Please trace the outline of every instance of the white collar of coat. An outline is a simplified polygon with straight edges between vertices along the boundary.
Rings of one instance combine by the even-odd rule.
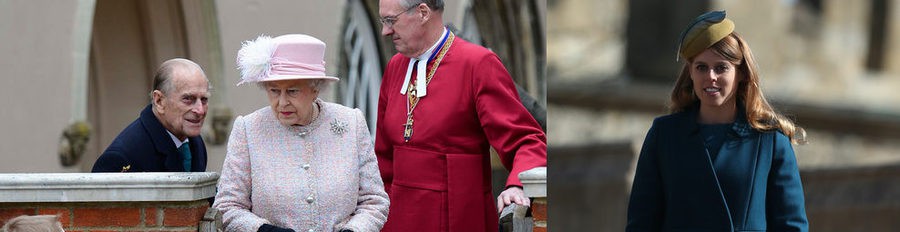
[[[182,141],[177,138],[174,134],[167,130],[166,131],[170,136],[174,143],[176,148],[180,148],[182,144],[186,143],[190,140],[186,139]]]
[[[416,97],[422,97],[426,96],[427,92],[426,87],[427,82],[426,77],[427,66],[428,60],[433,53],[436,52],[437,47],[447,35],[448,30],[444,27],[441,37],[425,52],[419,56],[414,58],[411,58],[409,62],[407,71],[405,75],[404,81],[400,91],[401,95],[405,95],[411,79],[412,74],[413,64],[417,61],[421,60],[425,62],[419,62],[416,69]]]

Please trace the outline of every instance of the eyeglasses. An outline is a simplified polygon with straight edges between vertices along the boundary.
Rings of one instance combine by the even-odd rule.
[[[392,16],[382,17],[379,21],[386,27],[392,28],[394,24],[398,21],[398,17],[403,14],[417,7],[420,3],[415,5],[411,6],[405,10],[404,11]]]

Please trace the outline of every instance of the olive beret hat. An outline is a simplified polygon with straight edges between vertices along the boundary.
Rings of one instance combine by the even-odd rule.
[[[678,44],[678,53],[676,57],[676,61],[681,57],[686,59],[697,55],[709,47],[732,33],[734,29],[734,24],[731,20],[727,19],[725,11],[712,11],[701,15],[694,20],[681,34]]]

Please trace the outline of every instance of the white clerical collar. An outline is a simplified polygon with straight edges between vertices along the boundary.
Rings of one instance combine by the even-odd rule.
[[[181,146],[181,145],[188,142],[188,139],[183,140],[183,141],[178,139],[176,136],[167,130],[166,131],[170,136],[174,143],[176,148],[182,147]]]
[[[426,77],[427,65],[431,57],[436,51],[441,43],[445,41],[449,32],[447,28],[443,28],[442,36],[425,52],[419,56],[410,59],[404,81],[400,91],[402,95],[406,94],[412,75],[413,66],[417,60],[418,62],[416,69],[416,97],[424,97],[427,93],[426,86],[427,82]]]

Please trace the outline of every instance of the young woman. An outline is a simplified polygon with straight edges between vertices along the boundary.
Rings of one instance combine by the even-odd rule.
[[[764,97],[760,89],[756,63],[748,45],[734,30],[734,23],[725,17],[724,10],[702,14],[682,34],[678,55],[685,62],[671,95],[670,109],[672,114],[655,119],[642,147],[629,203],[627,231],[808,231],[808,224],[804,207],[804,195],[792,143],[804,143],[805,131],[783,116],[773,110]]]

